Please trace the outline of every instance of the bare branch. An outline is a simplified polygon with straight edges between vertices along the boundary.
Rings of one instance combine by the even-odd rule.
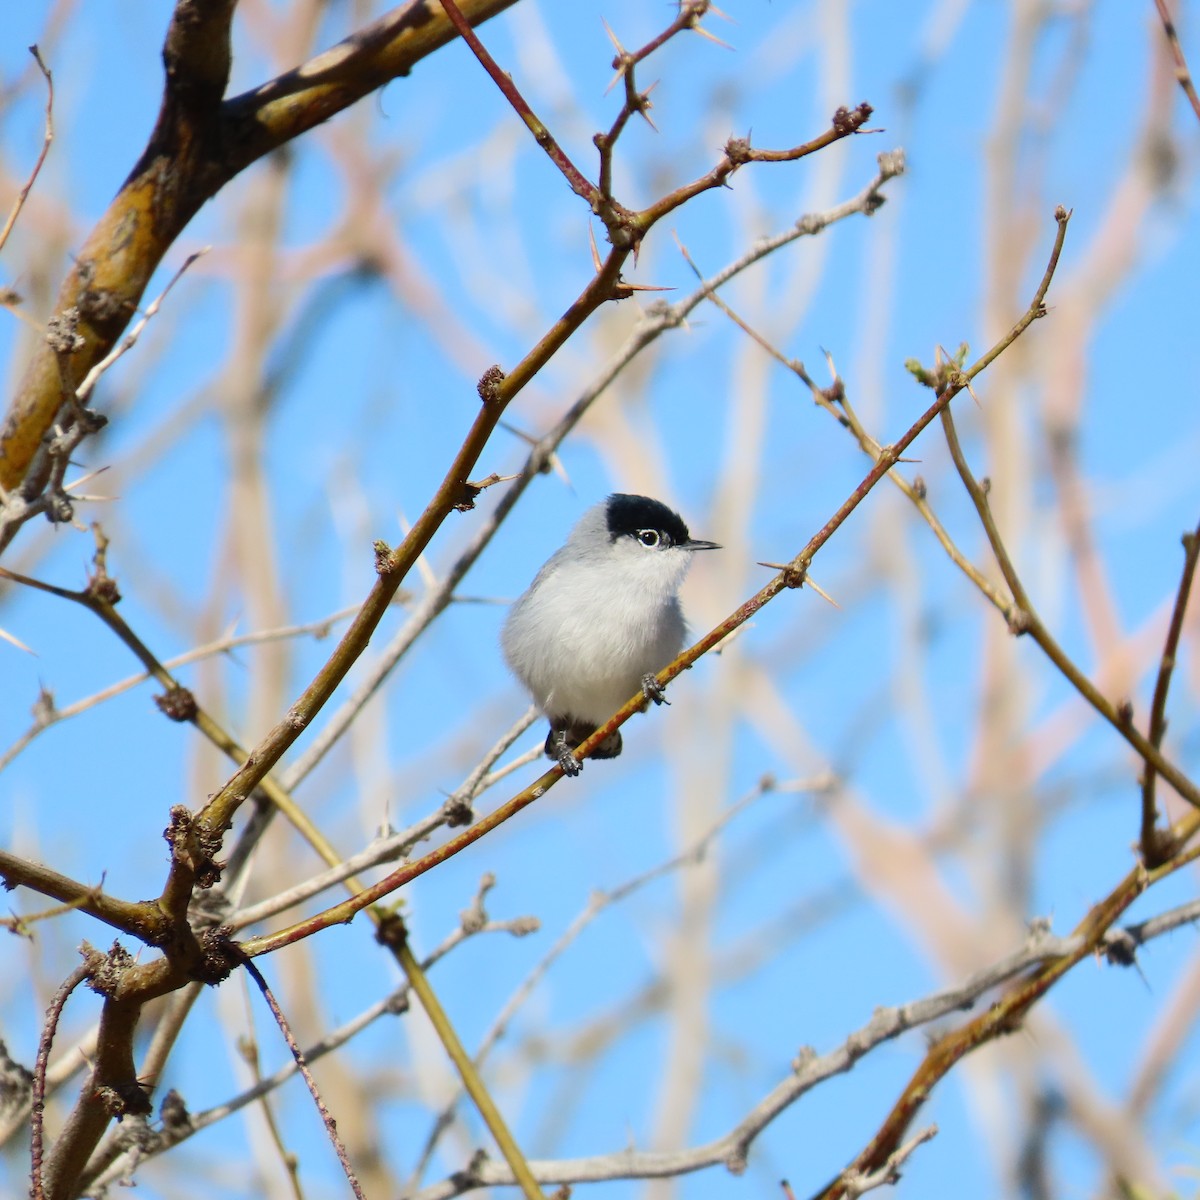
[[[37,45],[31,45],[29,50],[46,82],[47,96],[45,111],[43,141],[36,161],[26,182],[18,193],[3,227],[0,231],[0,251],[2,251],[43,165],[54,138],[53,112],[54,90],[52,73],[45,64]]]

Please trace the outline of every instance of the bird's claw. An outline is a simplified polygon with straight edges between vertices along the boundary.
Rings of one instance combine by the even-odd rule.
[[[558,730],[554,739],[555,761],[566,776],[574,778],[582,772],[582,765],[579,760],[575,758],[570,747],[565,730]]]
[[[644,697],[648,701],[652,701],[657,705],[670,704],[666,697],[664,686],[659,683],[655,674],[646,672],[641,681],[641,685]]]

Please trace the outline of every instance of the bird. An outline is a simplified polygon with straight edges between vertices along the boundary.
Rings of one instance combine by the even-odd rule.
[[[570,777],[582,769],[572,752],[640,688],[647,701],[665,702],[655,675],[683,649],[686,627],[678,593],[697,550],[721,549],[716,543],[692,538],[680,515],[661,501],[642,495],[615,493],[585,512],[562,545],[541,567],[527,590],[512,604],[500,637],[507,664],[551,723],[543,750]],[[622,752],[622,736],[618,729],[591,751],[594,758],[614,758]]]

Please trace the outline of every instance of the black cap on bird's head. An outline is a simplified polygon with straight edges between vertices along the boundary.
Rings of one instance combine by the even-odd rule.
[[[633,537],[648,547],[668,548],[673,547],[689,550],[720,548],[716,543],[691,539],[687,526],[678,514],[662,502],[646,496],[619,493],[609,496],[605,506],[605,514],[610,540],[614,542],[625,536]]]

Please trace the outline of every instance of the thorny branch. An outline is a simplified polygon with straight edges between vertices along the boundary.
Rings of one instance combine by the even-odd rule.
[[[969,383],[1013,343],[1044,310],[1044,300],[1058,262],[1069,217],[1061,207],[1055,213],[1058,228],[1049,263],[1029,308],[1007,333],[973,365],[940,390],[937,399],[892,446],[887,447],[866,477],[804,548],[781,573],[657,675],[658,684],[665,686],[782,592],[802,585],[811,560],[915,439]],[[402,866],[379,882],[350,899],[276,933],[249,939],[242,947],[251,956],[268,953],[299,941],[320,929],[352,919],[354,915],[463,850],[538,799],[562,777],[562,768],[556,764],[534,783],[463,832],[421,858]],[[639,692],[573,752],[580,761],[643,707],[644,698]],[[1162,758],[1164,766],[1175,775],[1181,774]]]

